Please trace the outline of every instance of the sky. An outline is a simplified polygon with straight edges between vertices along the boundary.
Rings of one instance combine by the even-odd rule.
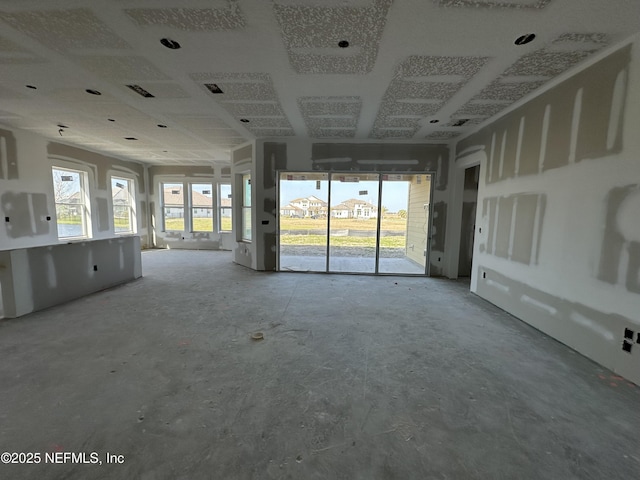
[[[362,181],[355,183],[332,181],[331,205],[334,206],[350,198],[360,199],[376,205],[378,201],[378,181]],[[325,201],[328,201],[328,181],[321,181],[320,190],[316,190],[316,181],[306,181],[282,180],[280,184],[280,207],[285,206],[296,198],[307,197],[312,195]],[[396,212],[402,209],[407,210],[408,191],[409,183],[402,181],[387,181],[383,182],[382,204],[390,212]]]

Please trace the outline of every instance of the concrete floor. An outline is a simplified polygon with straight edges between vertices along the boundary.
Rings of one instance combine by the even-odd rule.
[[[230,252],[174,251],[143,252],[144,279],[16,320],[0,321],[0,451],[42,453],[43,463],[32,465],[0,465],[0,478],[15,479],[400,479],[636,479],[640,470],[640,389],[469,293],[464,282],[415,277],[380,277],[254,272],[231,263]],[[44,452],[97,452],[103,463],[106,452],[125,456],[121,465],[44,464]],[[251,341],[249,333],[260,330],[266,335],[264,341]]]

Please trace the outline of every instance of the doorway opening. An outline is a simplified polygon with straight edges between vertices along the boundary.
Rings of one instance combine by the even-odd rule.
[[[478,192],[478,187],[480,166],[476,165],[465,169],[462,214],[460,241],[458,269],[458,277],[471,277],[473,256]]]
[[[279,256],[278,263],[280,271],[382,274],[426,275],[428,271],[431,185],[431,174],[328,173],[306,172],[284,172],[279,174]]]

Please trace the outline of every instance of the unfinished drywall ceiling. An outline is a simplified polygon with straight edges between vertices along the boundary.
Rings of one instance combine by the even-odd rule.
[[[446,143],[474,128],[610,45],[617,44],[639,30],[640,3],[620,0],[317,0],[178,0],[152,1],[0,0],[1,125],[33,131],[47,138],[112,155],[153,164],[230,164],[230,149],[254,138],[298,136],[321,139]]]

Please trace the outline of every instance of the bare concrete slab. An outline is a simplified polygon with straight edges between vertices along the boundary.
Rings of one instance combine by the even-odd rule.
[[[77,479],[477,479],[634,479],[640,467],[640,389],[468,292],[466,284],[434,278],[307,275],[256,272],[232,263],[230,251],[144,251],[143,279],[17,319],[0,321],[0,452],[41,452],[41,464],[0,466],[0,478]],[[102,464],[44,463],[46,452],[97,453]],[[124,463],[106,464],[106,452],[123,456]],[[250,334],[263,331],[264,340],[253,341]]]

